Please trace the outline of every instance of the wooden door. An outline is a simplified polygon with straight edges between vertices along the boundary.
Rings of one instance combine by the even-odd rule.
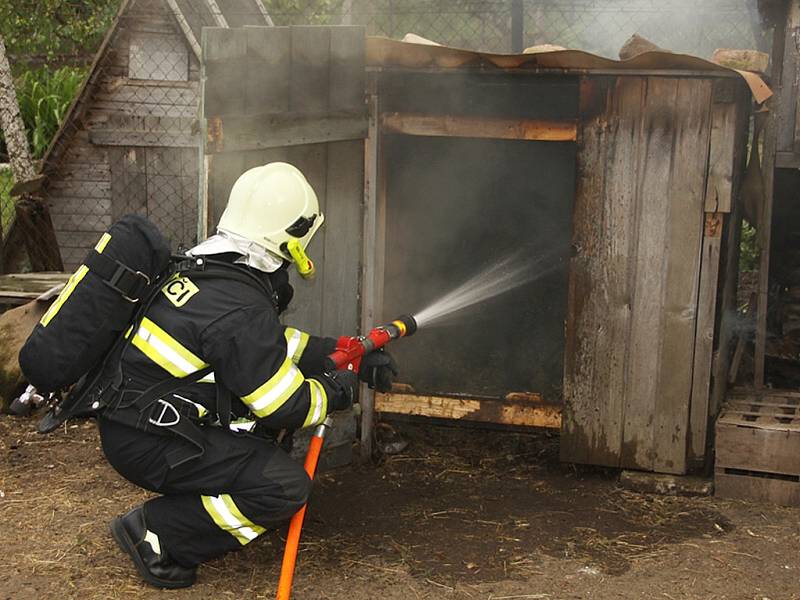
[[[357,331],[359,322],[359,276],[362,242],[362,205],[364,194],[364,142],[367,132],[364,80],[365,35],[362,27],[285,27],[207,28],[203,29],[203,114],[206,126],[205,146],[208,187],[207,202],[208,230],[213,232],[235,179],[247,169],[273,161],[284,161],[296,165],[307,177],[319,199],[326,222],[307,249],[319,272],[313,281],[303,281],[294,276],[295,299],[285,321],[315,334],[336,335]]]
[[[736,149],[743,146],[741,117],[747,102],[737,92],[742,83],[701,78],[622,76],[585,78],[582,84],[577,183],[566,338],[561,457],[567,461],[671,473],[686,473],[690,459],[703,458],[709,415],[709,391],[715,332],[720,327],[716,314],[722,223],[731,210],[735,196]]]

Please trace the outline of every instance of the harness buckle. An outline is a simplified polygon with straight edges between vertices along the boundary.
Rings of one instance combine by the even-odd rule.
[[[134,296],[139,296],[143,290],[147,288],[151,282],[150,277],[146,274],[139,271],[136,271],[118,261],[116,269],[109,279],[104,280],[105,284],[118,293],[127,301],[134,303],[139,302],[140,298]]]
[[[155,401],[161,405],[161,412],[155,420],[152,416],[148,418],[148,422],[152,425],[159,427],[171,427],[180,422],[180,414],[174,405],[160,398]],[[165,419],[170,416],[173,420],[167,421]]]

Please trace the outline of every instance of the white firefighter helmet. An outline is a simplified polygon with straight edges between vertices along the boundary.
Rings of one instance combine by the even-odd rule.
[[[219,230],[246,238],[275,254],[295,263],[302,276],[313,275],[313,265],[305,255],[305,250],[315,233],[323,223],[324,217],[320,212],[317,196],[301,171],[291,164],[280,162],[275,162],[250,169],[241,175],[232,187],[227,205],[222,215],[218,226]]]

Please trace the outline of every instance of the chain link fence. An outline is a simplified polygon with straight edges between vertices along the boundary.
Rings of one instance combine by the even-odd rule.
[[[412,32],[443,44],[474,50],[504,53],[513,51],[514,19],[521,19],[522,48],[542,44],[553,44],[615,58],[620,47],[635,32],[666,49],[708,58],[716,48],[725,47],[768,49],[768,38],[760,26],[756,0],[672,0],[668,3],[661,0],[450,0],[431,1],[409,0],[341,0],[337,2],[312,1],[289,3],[292,7],[278,6],[269,12],[276,24],[336,23],[365,25],[368,34],[399,38]]]
[[[13,221],[14,209],[14,204],[13,199],[10,194],[14,184],[14,177],[9,163],[0,162],[0,239],[5,240],[8,227]]]
[[[198,213],[201,134],[197,117],[200,103],[200,65],[198,55],[202,26],[223,26],[313,24],[364,24],[368,34],[401,39],[409,31],[443,44],[483,51],[510,52],[515,31],[517,45],[553,44],[585,50],[613,58],[630,34],[639,33],[665,49],[708,57],[716,47],[765,48],[767,41],[759,26],[755,0],[707,0],[701,3],[678,0],[666,3],[653,0],[543,0],[539,1],[403,0],[130,0],[102,49],[84,90],[44,159],[45,185],[35,192],[48,206],[65,269],[74,270],[105,229],[128,212],[146,215],[168,236],[174,248],[195,244],[204,216]],[[0,166],[0,229],[6,241],[15,228],[13,200],[7,195],[13,182],[9,171]],[[27,268],[18,262],[6,261],[5,270]],[[27,248],[47,241],[26,239]]]

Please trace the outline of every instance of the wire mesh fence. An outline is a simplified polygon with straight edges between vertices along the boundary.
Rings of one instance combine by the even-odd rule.
[[[14,203],[10,193],[14,184],[14,178],[9,163],[0,163],[0,235],[4,240],[9,224],[13,221],[14,209]]]
[[[514,20],[521,16],[522,48],[543,44],[554,44],[616,58],[618,50],[629,36],[637,32],[665,49],[707,57],[718,47],[768,48],[767,36],[760,26],[756,0],[673,0],[669,2],[658,0],[461,0],[345,0],[333,1],[306,0],[297,2],[267,2],[273,22],[278,25],[315,23],[334,24],[358,24],[366,27],[368,34],[399,38],[412,32],[443,44],[475,50],[506,53],[513,51]]]
[[[716,47],[764,48],[767,41],[759,25],[755,0],[708,0],[704,2],[640,0],[433,0],[127,0],[98,56],[83,90],[44,159],[44,186],[35,192],[48,208],[65,268],[72,271],[104,231],[123,214],[136,213],[150,217],[175,247],[194,244],[205,225],[198,209],[199,175],[202,158],[198,114],[200,102],[200,38],[204,26],[240,27],[250,25],[345,24],[364,25],[368,34],[400,39],[409,31],[446,45],[495,52],[508,52],[521,41],[524,47],[546,43],[585,50],[613,58],[628,36],[637,32],[666,49],[708,57]],[[14,204],[8,193],[13,182],[9,171],[0,168],[0,228],[6,241],[15,229]],[[27,239],[26,248],[47,242]],[[5,265],[6,270],[25,268],[17,263]]]

